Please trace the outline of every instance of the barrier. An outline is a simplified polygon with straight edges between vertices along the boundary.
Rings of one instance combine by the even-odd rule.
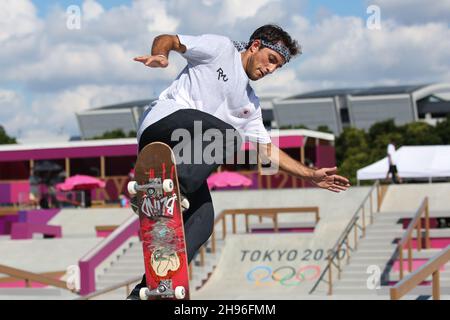
[[[130,218],[88,253],[79,261],[81,284],[80,295],[87,295],[96,291],[95,282],[95,268],[101,263],[123,244],[126,241],[131,237],[137,235],[139,228],[139,219],[136,215],[132,215]]]
[[[450,245],[447,248],[430,260],[430,261],[414,272],[410,274],[390,289],[391,300],[398,300],[412,290],[418,285],[431,275],[432,275],[432,294],[434,300],[440,300],[440,268],[447,263],[450,259]]]

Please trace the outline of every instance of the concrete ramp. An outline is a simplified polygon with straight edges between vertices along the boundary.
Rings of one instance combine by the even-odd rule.
[[[227,208],[239,207],[243,208],[266,207],[272,207],[319,206],[321,219],[313,234],[297,233],[247,234],[227,235],[219,261],[211,277],[201,289],[192,294],[193,299],[302,299],[309,298],[308,293],[317,280],[326,265],[326,256],[346,227],[364,198],[369,193],[370,187],[352,188],[345,193],[337,194],[317,189],[293,190],[269,190],[245,192],[226,192],[213,194],[216,211]],[[238,219],[238,231],[244,228],[244,222]],[[344,259],[345,252],[339,253]],[[221,226],[218,224],[219,234]]]
[[[96,232],[95,227],[105,225],[120,225],[132,215],[135,213],[129,208],[109,208],[105,209],[64,209],[55,217],[49,221],[49,225],[62,226],[62,234],[64,238],[70,237],[72,238],[79,237],[83,238],[96,237]]]
[[[448,201],[450,194],[450,183],[434,183],[432,184],[414,184],[390,185],[382,205],[381,210],[383,212],[395,212],[404,211],[415,212],[423,200],[425,196],[429,196],[429,205],[431,211],[450,211],[450,202]]]
[[[78,265],[78,259],[103,239],[95,238],[88,239],[62,239],[40,240],[32,240],[0,241],[0,264],[36,273],[63,271],[72,265]],[[1,278],[5,275],[0,275]]]
[[[237,235],[231,236],[226,239],[224,250],[217,266],[211,277],[199,291],[192,293],[192,299],[262,299],[299,299],[303,296],[307,296],[310,289],[320,275],[325,264],[326,248],[320,248],[313,237],[306,237],[301,234],[284,234],[280,235],[268,234],[263,235]]]

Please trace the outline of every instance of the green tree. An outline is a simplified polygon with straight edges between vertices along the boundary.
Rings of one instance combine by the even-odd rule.
[[[333,134],[333,131],[326,125],[322,125],[318,127],[316,131],[327,133]]]
[[[336,140],[336,155],[338,163],[340,163],[350,156],[355,153],[364,152],[369,152],[368,143],[368,139],[367,135],[363,130],[355,128],[345,128],[343,132]]]
[[[3,127],[3,126],[0,125],[0,143],[1,145],[12,144],[16,144],[17,142],[15,138],[8,136],[8,135]]]
[[[345,128],[343,132],[336,140],[336,156],[340,174],[349,178],[352,184],[356,184],[356,174],[357,170],[371,163],[368,140],[368,136],[363,129],[351,128]]]
[[[127,136],[124,132],[123,130],[119,129],[116,130],[110,131],[104,133],[103,135],[92,138],[92,140],[113,139],[116,139],[127,138]]]
[[[405,125],[400,128],[403,133],[402,135],[404,138],[404,144],[413,146],[414,145],[437,145],[442,143],[442,139],[437,133],[436,128],[424,122],[415,122],[413,123],[409,123]]]
[[[390,119],[388,120],[379,122],[372,125],[368,131],[370,141],[374,141],[377,137],[383,134],[391,133],[400,132],[400,130],[395,124],[394,119]]]
[[[280,127],[281,130],[298,129],[304,129],[308,130],[310,129],[306,126],[302,124],[298,125],[288,125]]]
[[[437,134],[440,138],[442,143],[445,144],[450,144],[450,112],[445,119],[445,120],[441,122],[436,125],[436,132]]]
[[[337,162],[340,169],[340,173],[349,178],[355,184],[357,170],[363,167],[380,160],[386,156],[386,148],[389,143],[394,143],[397,149],[404,145],[427,145],[450,144],[450,113],[443,122],[439,123],[434,127],[424,122],[419,122],[409,123],[402,126],[396,126],[393,119],[376,123],[369,129],[367,134],[362,130],[351,128],[346,128],[342,134],[336,140],[336,152]]]
[[[349,179],[352,185],[356,185],[357,181],[357,170],[358,170],[370,164],[371,162],[368,154],[364,152],[358,152],[349,155],[339,166],[339,174],[343,175]]]

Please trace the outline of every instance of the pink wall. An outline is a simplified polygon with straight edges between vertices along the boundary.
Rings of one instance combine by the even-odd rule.
[[[84,296],[96,291],[95,274],[95,268],[108,257],[121,245],[132,236],[139,234],[139,227],[140,223],[138,219],[128,221],[128,225],[122,230],[117,230],[109,235],[91,252],[86,255],[90,258],[83,257],[79,262],[79,265],[81,274],[80,278],[81,282],[81,287],[80,294]]]
[[[8,204],[17,203],[21,200],[27,200],[30,192],[30,185],[28,181],[13,181],[15,182],[0,183],[0,203],[4,204]],[[20,199],[19,196],[21,194],[27,198],[25,199]]]
[[[429,260],[427,259],[413,259],[412,264],[412,270],[414,271],[418,269],[422,266],[426,264]],[[397,259],[397,261],[395,261],[393,268],[394,271],[398,272],[400,269],[400,263]],[[408,271],[408,261],[405,259],[403,262],[403,269],[406,271]],[[445,271],[445,266],[440,267],[440,271]]]
[[[315,166],[321,168],[328,167],[328,168],[336,166],[336,162],[335,149],[333,146],[317,146],[316,149],[316,162]]]
[[[137,155],[137,145],[130,145],[102,146],[86,147],[43,149],[16,151],[6,151],[0,152],[0,157],[2,161],[26,161],[31,159],[36,160],[61,159],[70,158],[85,158],[107,156],[116,156]]]
[[[450,246],[450,238],[440,237],[441,238],[434,237],[430,239],[430,245],[431,249],[441,249],[446,248],[449,244]],[[417,249],[418,247],[417,239],[413,238],[411,242],[412,246],[413,249]],[[426,239],[422,238],[422,248],[425,248],[425,240]],[[404,244],[404,249],[408,248],[407,244]],[[398,238],[397,240],[397,244],[399,242]]]

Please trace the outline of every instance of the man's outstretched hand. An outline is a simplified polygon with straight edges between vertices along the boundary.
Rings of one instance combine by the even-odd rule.
[[[162,55],[152,56],[154,55],[150,55],[146,56],[143,56],[134,58],[134,61],[140,62],[147,66],[147,67],[156,68],[167,68],[169,64],[168,58]]]
[[[333,168],[324,168],[315,170],[312,180],[313,183],[319,187],[333,192],[338,193],[342,191],[346,191],[350,186],[349,180],[347,178],[337,175],[337,167]]]

